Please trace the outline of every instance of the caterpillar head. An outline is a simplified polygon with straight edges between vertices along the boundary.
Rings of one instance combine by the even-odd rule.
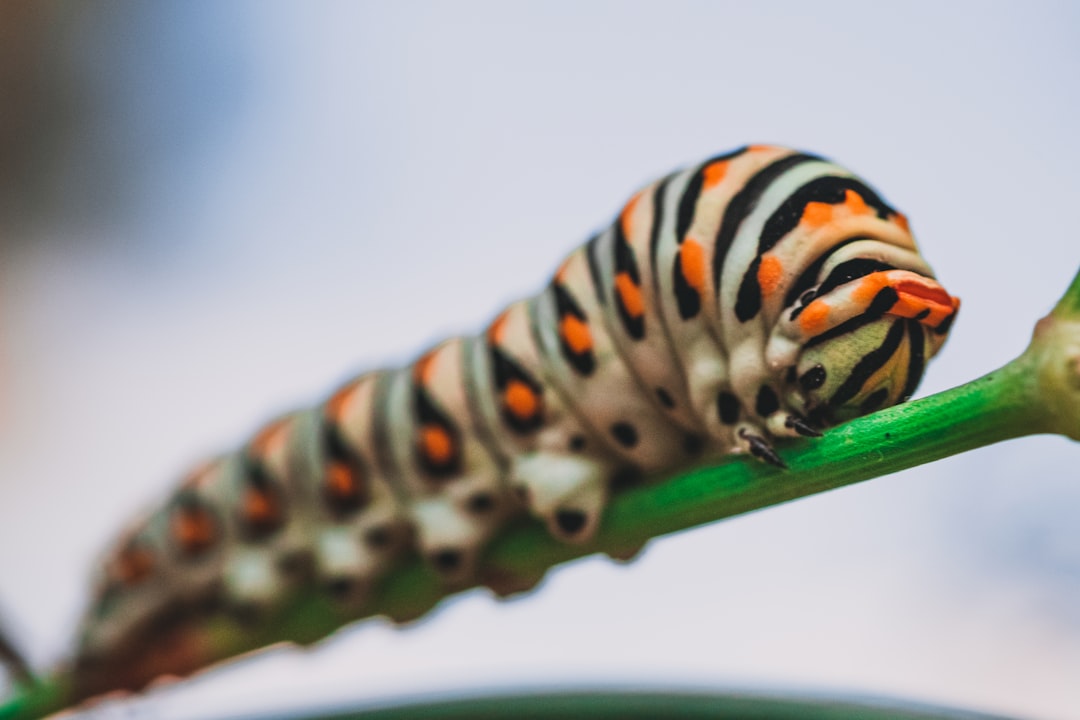
[[[819,427],[831,426],[907,400],[913,394],[923,374],[926,361],[939,350],[959,307],[959,299],[952,297],[932,278],[905,270],[885,270],[856,278],[822,295],[809,295],[785,320],[802,341],[797,361],[788,372],[787,397],[790,406],[801,410],[810,423]]]

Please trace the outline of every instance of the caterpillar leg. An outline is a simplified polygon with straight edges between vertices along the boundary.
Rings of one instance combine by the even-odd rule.
[[[787,466],[779,456],[766,436],[755,427],[750,425],[741,425],[736,433],[739,449],[752,455],[762,461],[781,469],[787,469]]]
[[[480,550],[490,534],[483,528],[478,528],[474,518],[463,512],[451,499],[444,495],[415,499],[410,509],[417,533],[416,542],[420,554],[448,585],[457,585],[470,579],[476,575]]]
[[[579,543],[588,541],[595,533],[608,498],[610,469],[604,464],[584,456],[572,456],[541,452],[525,455],[515,458],[510,477],[512,486],[523,488],[531,512],[544,521],[552,535],[564,541]]]

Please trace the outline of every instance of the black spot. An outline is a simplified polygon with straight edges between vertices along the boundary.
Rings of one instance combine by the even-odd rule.
[[[665,408],[671,409],[675,407],[675,401],[667,390],[661,387],[656,387],[656,394],[659,401]]]
[[[610,479],[610,487],[612,491],[619,491],[624,490],[639,484],[643,480],[643,475],[640,470],[630,467],[619,469]]]
[[[732,393],[724,391],[719,393],[717,400],[718,415],[721,422],[726,425],[733,425],[739,420],[740,405],[739,401]]]
[[[305,568],[304,555],[294,552],[283,556],[278,560],[277,565],[280,572],[287,576],[295,576],[300,574]]]
[[[468,510],[474,514],[485,514],[491,511],[495,506],[495,501],[491,494],[480,492],[471,496],[468,501]]]
[[[779,400],[775,392],[771,387],[764,385],[760,387],[756,400],[755,409],[759,417],[765,418],[771,415],[779,409]]]
[[[240,601],[228,605],[227,610],[227,615],[238,624],[248,628],[258,623],[263,616],[263,609],[259,605],[252,601]]]
[[[574,509],[568,510],[558,510],[555,517],[556,523],[563,532],[567,535],[574,535],[580,532],[585,527],[587,520],[587,515],[582,511]]]
[[[859,410],[859,415],[866,415],[880,408],[888,396],[888,391],[884,388],[880,388],[868,396],[860,405]]]
[[[886,432],[884,436],[886,440],[888,440],[892,438],[892,433],[888,432]]]
[[[462,562],[462,555],[459,551],[450,549],[445,549],[434,553],[431,557],[431,562],[439,572],[445,573],[449,573],[458,569]]]
[[[528,504],[530,497],[530,491],[527,485],[522,484],[514,486],[513,490],[519,500],[522,504]]]
[[[582,452],[586,447],[587,441],[584,435],[580,434],[575,434],[570,438],[569,445],[569,449],[573,452]]]
[[[825,368],[821,365],[815,365],[804,373],[799,379],[799,383],[805,391],[811,391],[820,388],[825,382],[827,375]]]
[[[391,542],[392,534],[387,527],[381,526],[376,526],[371,528],[365,533],[364,538],[367,545],[374,549],[381,549],[387,547]]]
[[[613,423],[610,429],[611,433],[618,442],[625,447],[631,448],[637,445],[638,441],[638,434],[634,426],[626,422],[620,422]]]
[[[791,366],[787,369],[785,381],[789,384],[794,384],[797,380],[797,370],[796,366]]]
[[[354,587],[354,583],[350,578],[344,577],[337,577],[328,581],[325,586],[327,593],[338,600],[342,600],[351,595]]]
[[[692,456],[700,454],[704,447],[704,440],[702,436],[695,434],[688,434],[684,437],[683,444],[683,449],[686,454]]]

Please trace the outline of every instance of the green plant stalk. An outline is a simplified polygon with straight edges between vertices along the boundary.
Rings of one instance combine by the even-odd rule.
[[[1012,362],[976,380],[935,395],[878,412],[833,429],[818,439],[794,441],[778,449],[791,469],[783,471],[749,459],[733,459],[714,467],[692,469],[665,480],[620,493],[613,501],[595,538],[585,545],[567,545],[550,538],[538,522],[524,521],[507,530],[489,546],[480,581],[503,595],[533,587],[551,566],[600,551],[619,558],[630,558],[651,538],[869,479],[1012,438],[1041,433],[1059,433],[1080,441],[1080,272],[1051,314],[1039,321],[1029,348]],[[246,628],[222,616],[192,628],[201,638],[205,663],[209,664],[277,642],[313,643],[360,617],[346,613],[313,589],[301,590],[257,628]],[[401,622],[419,618],[449,593],[433,573],[415,559],[390,574],[363,616],[384,615]],[[62,671],[53,678],[24,689],[0,709],[0,720],[31,718],[63,707],[74,700],[69,677]]]

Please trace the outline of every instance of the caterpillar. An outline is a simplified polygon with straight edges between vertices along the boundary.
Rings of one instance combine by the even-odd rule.
[[[366,372],[340,386],[316,406],[276,418],[259,429],[243,447],[192,468],[165,503],[127,527],[108,553],[96,576],[93,599],[81,626],[75,669],[89,676],[115,659],[136,638],[161,628],[177,612],[262,613],[300,583],[316,582],[337,602],[361,608],[383,576],[409,553],[418,553],[451,589],[474,580],[482,547],[512,518],[529,512],[562,542],[585,543],[596,533],[611,493],[642,478],[727,454],[747,454],[781,469],[785,465],[776,447],[784,438],[819,435],[823,429],[910,398],[929,359],[940,350],[960,305],[940,284],[919,252],[905,217],[854,174],[816,155],[768,145],[753,144],[665,176],[633,195],[610,225],[570,253],[541,292],[505,307],[478,335],[446,339],[406,366]],[[176,672],[167,663],[152,673]]]

